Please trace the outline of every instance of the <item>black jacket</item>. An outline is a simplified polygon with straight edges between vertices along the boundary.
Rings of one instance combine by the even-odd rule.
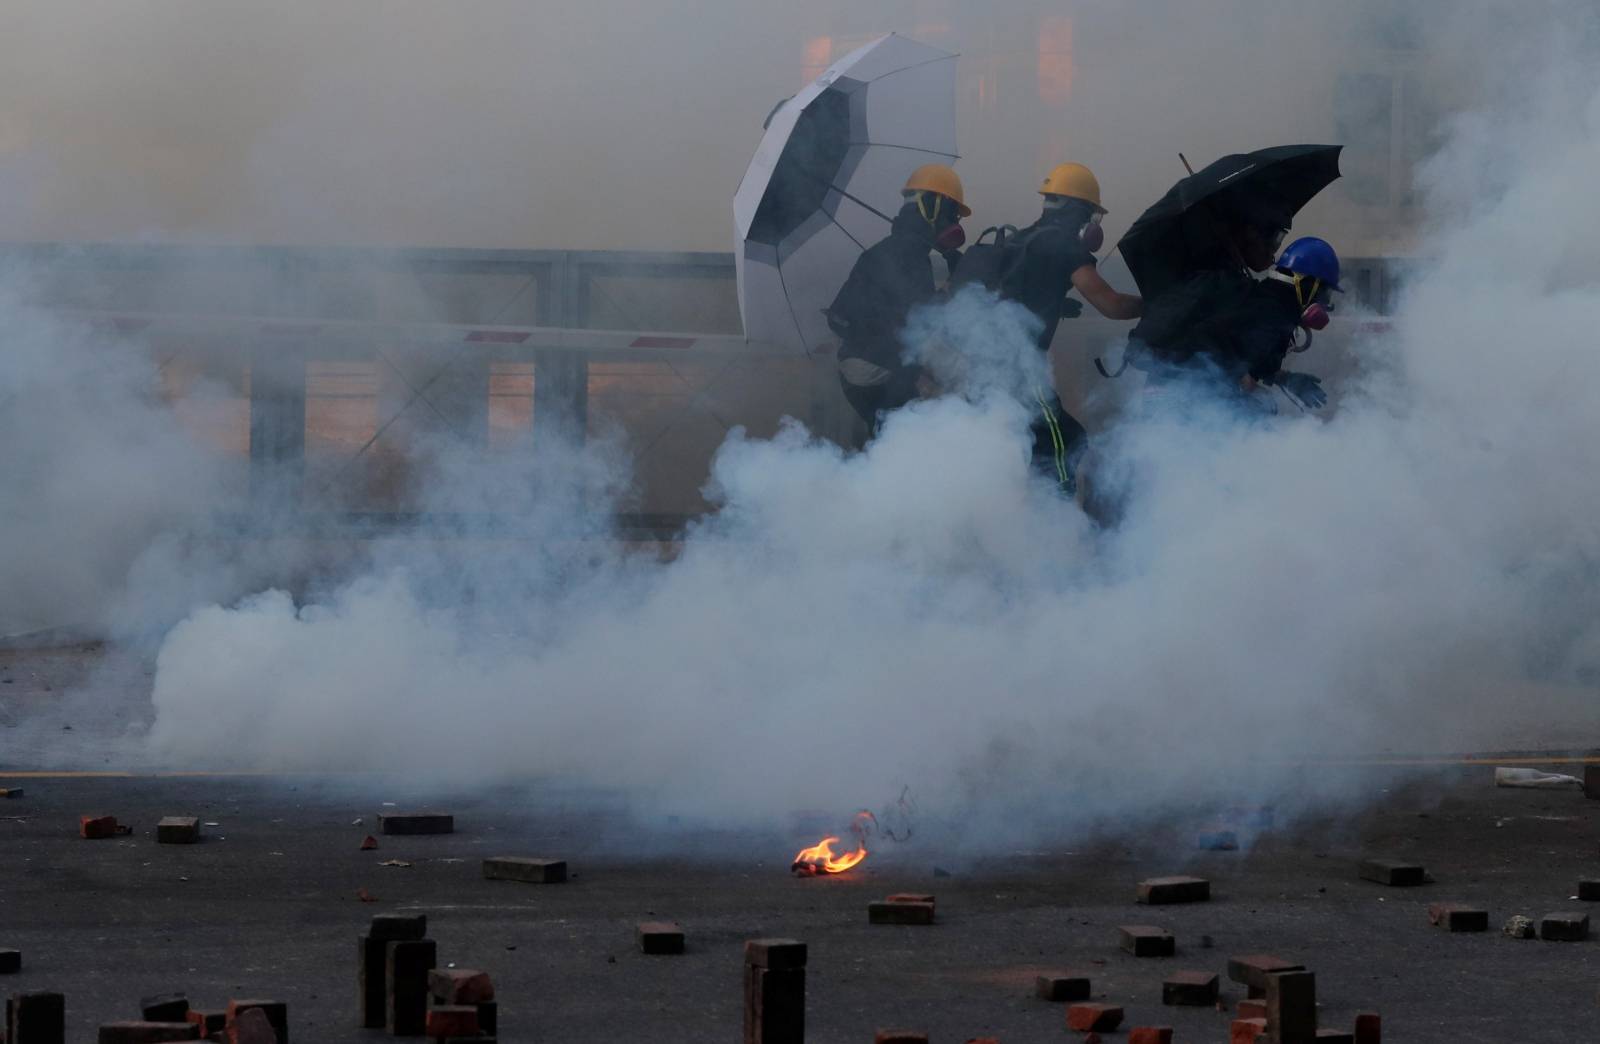
[[[1257,280],[1222,302],[1209,316],[1197,323],[1191,337],[1196,352],[1205,356],[1231,377],[1249,376],[1259,381],[1269,379],[1281,369],[1302,312],[1293,286],[1273,279]]]
[[[1096,264],[1095,256],[1083,245],[1078,233],[1086,215],[1070,207],[1043,214],[1036,223],[1017,233],[1023,256],[1015,272],[1007,278],[1002,287],[1002,295],[1025,306],[1044,324],[1037,343],[1041,351],[1048,351],[1061,319],[1066,295],[1073,289],[1072,276],[1079,268]]]
[[[842,338],[839,359],[859,358],[890,370],[903,369],[901,334],[910,310],[935,298],[936,292],[930,254],[934,247],[934,230],[909,203],[894,217],[889,235],[865,251],[856,262],[828,311],[830,325]]]

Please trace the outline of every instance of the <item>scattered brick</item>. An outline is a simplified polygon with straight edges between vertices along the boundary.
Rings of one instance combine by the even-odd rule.
[[[371,935],[361,935],[358,941],[358,979],[359,1025],[365,1028],[382,1028],[385,1024],[386,993],[385,982],[388,940]]]
[[[186,1014],[186,1021],[195,1024],[197,1028],[197,1037],[204,1039],[208,1039],[226,1032],[226,1012],[198,1010],[191,1008]]]
[[[167,993],[142,998],[140,1002],[141,1018],[148,1022],[179,1022],[186,1021],[190,1006],[185,993]]]
[[[1164,979],[1162,991],[1162,1001],[1164,1005],[1203,1006],[1214,1005],[1218,999],[1219,989],[1219,978],[1216,974],[1200,971],[1180,971]]]
[[[804,968],[807,962],[807,946],[804,942],[783,938],[765,938],[746,941],[744,958],[747,965],[772,969]]]
[[[1600,765],[1586,765],[1584,769],[1583,784],[1583,790],[1586,797],[1592,799],[1600,799]]]
[[[1091,995],[1091,980],[1086,976],[1067,973],[1052,973],[1036,977],[1036,996],[1043,1000],[1054,1002],[1086,1001]]]
[[[897,893],[887,896],[885,901],[893,903],[898,902],[935,904],[935,896],[930,894],[904,893]]]
[[[0,799],[12,799],[24,797],[24,788],[0,788]]]
[[[1209,881],[1201,878],[1186,876],[1170,876],[1150,879],[1140,882],[1137,889],[1137,901],[1142,904],[1157,905],[1207,901],[1210,897]]]
[[[225,1038],[228,1044],[282,1044],[287,1035],[281,1035],[272,1024],[266,1011],[258,1007],[251,1007],[229,1016]]]
[[[685,949],[685,939],[683,929],[674,922],[644,922],[637,926],[637,937],[642,953],[649,955],[667,955],[682,954]]]
[[[436,944],[431,939],[392,941],[386,943],[384,1026],[394,1036],[418,1036],[425,1034],[428,993],[428,974],[437,964]]]
[[[1317,1027],[1317,1017],[1314,973],[1303,970],[1275,972],[1268,976],[1266,993],[1267,1027],[1274,1044],[1310,1044],[1314,1039]]]
[[[497,1011],[497,1001],[482,1001],[477,1004],[480,1032],[483,1036],[492,1038],[496,1035],[498,1026]]]
[[[1329,1028],[1317,1029],[1314,1040],[1323,1044],[1354,1044],[1355,1038],[1353,1032]]]
[[[196,844],[201,838],[199,818],[195,817],[175,817],[160,818],[157,827],[157,842],[165,844]]]
[[[1536,927],[1532,919],[1522,915],[1514,915],[1505,922],[1502,929],[1503,934],[1520,939],[1531,939],[1536,937]]]
[[[1172,1027],[1135,1027],[1130,1029],[1127,1044],[1172,1044],[1174,1031]]]
[[[1266,1018],[1252,1018],[1250,1019],[1238,1019],[1232,1022],[1230,1030],[1230,1044],[1255,1044],[1266,1037]]]
[[[360,902],[369,903],[374,903],[378,901],[378,897],[373,894],[363,886],[357,888],[356,897]]]
[[[1123,926],[1119,928],[1121,948],[1137,957],[1158,957],[1173,956],[1175,952],[1175,938],[1164,929],[1153,926]]]
[[[192,1040],[198,1039],[198,1026],[187,1021],[141,1021],[129,1020],[102,1024],[99,1028],[97,1037],[99,1044],[160,1044],[164,1042]]]
[[[1257,1018],[1265,1020],[1267,1015],[1266,1003],[1264,998],[1245,998],[1238,1002],[1236,1010],[1236,1019],[1250,1019]]]
[[[1230,851],[1237,850],[1239,846],[1236,832],[1228,830],[1220,830],[1201,833],[1198,838],[1197,847],[1203,850],[1222,851]]]
[[[477,1036],[480,1032],[477,1007],[473,1005],[445,1005],[432,1007],[426,1011],[425,1022],[426,1037],[434,1038],[451,1038]]]
[[[1358,1013],[1355,1019],[1354,1030],[1354,1038],[1355,1044],[1381,1044],[1381,1019],[1378,1013]]]
[[[1600,901],[1600,879],[1585,879],[1578,882],[1577,892],[1579,900],[1589,902]]]
[[[1427,882],[1427,874],[1425,868],[1418,864],[1382,859],[1364,860],[1359,867],[1361,879],[1391,886],[1402,887],[1420,886]]]
[[[929,1040],[927,1033],[904,1030],[877,1030],[874,1044],[928,1044]]]
[[[1288,961],[1282,958],[1265,954],[1253,954],[1236,957],[1230,957],[1227,963],[1227,975],[1230,980],[1250,987],[1252,991],[1251,996],[1256,997],[1264,995],[1268,975],[1277,972],[1303,969],[1303,965]]]
[[[450,1005],[473,1005],[493,1000],[495,995],[491,978],[486,972],[470,969],[454,968],[438,969],[430,970],[427,977],[429,994],[435,1003]]]
[[[1067,1029],[1079,1032],[1109,1032],[1116,1029],[1121,1023],[1124,1017],[1124,1009],[1119,1006],[1100,1003],[1080,1003],[1068,1006],[1066,1014]]]
[[[20,951],[15,949],[0,949],[0,974],[15,974],[21,971],[22,956]]]
[[[413,813],[381,814],[378,817],[381,832],[388,835],[448,834],[453,832],[453,815],[440,813],[412,812]]]
[[[1588,914],[1568,913],[1550,913],[1541,918],[1539,929],[1540,938],[1552,941],[1582,941],[1588,937],[1589,919]]]
[[[1444,928],[1450,932],[1482,932],[1488,930],[1488,911],[1480,909],[1452,903],[1433,903],[1428,908],[1429,922]]]
[[[564,860],[515,857],[493,857],[484,860],[482,866],[484,878],[491,880],[507,880],[534,883],[564,883],[567,879],[567,866]]]
[[[245,1044],[241,1039],[236,1039],[240,1031],[240,1022],[248,1012],[257,1011],[266,1021],[277,1044],[287,1044],[288,1034],[287,1005],[283,1002],[267,1000],[242,1000],[234,999],[229,1002],[225,1016],[226,1033],[231,1044]],[[256,1023],[256,1017],[250,1017],[249,1022]],[[248,1044],[254,1044],[253,1037]]]
[[[63,994],[49,991],[31,991],[13,995],[6,1003],[6,1041],[10,1044],[65,1044],[65,1003]]]
[[[375,850],[380,846],[375,836],[367,835],[363,840],[359,846],[361,851]]]
[[[80,821],[80,837],[87,839],[103,839],[116,836],[118,832],[118,825],[115,816],[81,816]]]
[[[804,1029],[806,944],[795,940],[770,938],[747,941],[745,948],[743,1044],[804,1044]]]
[[[380,914],[372,917],[370,922],[369,935],[373,940],[385,942],[392,941],[410,941],[426,939],[426,914],[409,915],[405,914]]]
[[[869,924],[904,925],[929,925],[934,922],[935,912],[935,904],[926,902],[903,902],[876,901],[868,903]]]

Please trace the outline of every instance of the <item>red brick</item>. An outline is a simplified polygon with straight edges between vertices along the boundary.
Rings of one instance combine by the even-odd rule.
[[[1053,973],[1036,977],[1036,995],[1041,999],[1054,1002],[1067,1002],[1088,1000],[1091,994],[1091,980],[1087,976],[1064,973]]]
[[[797,940],[782,938],[767,938],[746,941],[744,956],[746,965],[777,970],[805,967],[807,962],[807,947],[805,943]]]
[[[241,1044],[238,1026],[247,1011],[259,1011],[267,1023],[278,1044],[288,1044],[287,1003],[268,1000],[235,1000],[229,1002],[225,1017],[226,1033],[231,1044]],[[255,1037],[251,1037],[248,1044],[254,1044]]]
[[[1600,765],[1588,765],[1584,766],[1583,789],[1585,796],[1591,799],[1600,799]]]
[[[1254,991],[1258,990],[1264,992],[1266,985],[1266,976],[1277,971],[1300,970],[1303,966],[1272,955],[1260,954],[1253,954],[1237,957],[1230,957],[1227,964],[1227,973],[1230,980],[1249,986]],[[1260,996],[1260,993],[1252,992],[1251,996]]]
[[[407,812],[409,813],[382,814],[378,816],[381,833],[395,835],[444,834],[453,833],[453,815],[441,813],[423,812]]]
[[[1098,1003],[1071,1004],[1066,1010],[1067,1029],[1080,1032],[1099,1031],[1111,1032],[1120,1025],[1124,1017],[1124,1010],[1120,1006]]]
[[[1200,971],[1181,971],[1170,976],[1163,982],[1162,1003],[1168,1005],[1203,1006],[1215,1005],[1219,990],[1219,980],[1217,974]]]
[[[360,844],[360,850],[366,851],[371,850],[375,850],[380,846],[375,836],[367,835]]]
[[[492,857],[484,860],[482,866],[484,879],[515,881],[530,883],[564,883],[568,876],[568,868],[564,860],[520,857]]]
[[[472,1005],[445,1005],[432,1008],[426,1011],[425,1030],[426,1036],[433,1038],[468,1037],[478,1035],[480,1031],[477,1007]]]
[[[1264,998],[1248,998],[1239,1000],[1236,1011],[1236,1019],[1252,1019],[1257,1018],[1265,1020],[1267,1013],[1266,1004]]]
[[[388,940],[370,935],[361,935],[358,941],[358,1024],[364,1028],[383,1028],[385,1024],[385,1007],[386,999],[385,976]]]
[[[199,1027],[186,1021],[179,1022],[161,1021],[128,1020],[102,1024],[99,1028],[97,1038],[99,1044],[160,1044],[164,1042],[192,1040],[197,1039]]]
[[[1173,1038],[1173,1027],[1135,1027],[1130,1029],[1127,1044],[1172,1044]]]
[[[49,991],[31,991],[16,994],[6,1001],[7,1041],[13,1044],[63,1044],[65,1037],[65,998],[61,993]]]
[[[190,1003],[183,993],[167,993],[140,998],[141,1020],[148,1022],[186,1022]]]
[[[116,836],[118,825],[115,816],[81,816],[80,821],[80,837],[87,839],[103,839]]]
[[[776,968],[747,963],[744,972],[744,1044],[805,1044],[805,990],[804,945],[796,943],[801,949],[801,966]],[[747,943],[747,959],[751,952]]]
[[[1139,883],[1137,890],[1137,903],[1153,905],[1208,901],[1210,897],[1210,888],[1208,880],[1186,876],[1170,876],[1149,879]]]
[[[470,969],[435,969],[428,972],[428,988],[431,997],[436,1003],[450,1005],[476,1004],[494,999],[494,988],[490,977],[486,972]]]
[[[484,1001],[477,1004],[477,1007],[481,1036],[492,1038],[496,1036],[498,1027],[497,1008],[497,1001]]]
[[[1585,879],[1578,882],[1577,894],[1580,901],[1593,902],[1600,901],[1600,879]]]
[[[426,914],[409,915],[403,914],[379,914],[371,918],[369,933],[371,939],[382,942],[423,940],[426,936]]]
[[[1230,1029],[1230,1044],[1255,1044],[1266,1036],[1266,1021],[1263,1017],[1262,1018],[1239,1019],[1232,1022]]]
[[[642,922],[637,927],[637,937],[642,953],[649,955],[671,955],[685,953],[685,936],[682,928],[676,922]]]
[[[226,1029],[226,1011],[204,1011],[191,1008],[187,1013],[186,1020],[198,1026],[198,1037],[203,1038],[209,1038],[217,1034],[224,1033]]]
[[[1170,933],[1163,929],[1153,926],[1123,926],[1119,928],[1121,948],[1137,957],[1161,957],[1175,955],[1175,939]]]
[[[929,925],[934,923],[935,907],[933,903],[925,902],[906,902],[883,901],[868,903],[869,924],[900,925]]]
[[[266,1012],[260,1008],[249,1008],[239,1012],[236,1016],[230,1015],[227,1025],[226,1039],[229,1044],[283,1044],[270,1022]]]
[[[1359,866],[1360,877],[1365,880],[1396,887],[1410,887],[1424,885],[1427,880],[1426,870],[1422,865],[1386,859],[1373,859],[1364,861]]]
[[[1317,1016],[1314,972],[1300,970],[1276,972],[1268,976],[1266,1001],[1268,1030],[1275,1044],[1313,1044],[1317,1027]]]
[[[157,842],[165,844],[196,844],[201,838],[200,823],[197,817],[164,817],[157,822]]]
[[[386,942],[384,1026],[395,1036],[416,1036],[425,1033],[428,993],[428,973],[437,966],[437,949],[434,940],[423,939]]]
[[[1381,1019],[1379,1013],[1357,1013],[1354,1026],[1354,1034],[1355,1044],[1381,1044]]]
[[[1486,931],[1488,927],[1488,913],[1484,910],[1453,903],[1433,903],[1427,908],[1430,922],[1452,932],[1479,932]]]
[[[22,958],[21,951],[14,949],[0,949],[0,974],[15,974],[21,972]],[[0,1032],[3,1032],[3,1027],[0,1027]]]
[[[1588,937],[1589,929],[1589,915],[1567,912],[1558,912],[1545,915],[1541,920],[1539,930],[1541,939],[1555,941],[1582,941]]]
[[[935,904],[935,896],[930,894],[904,893],[895,893],[886,897],[886,902],[925,903],[931,905]]]
[[[877,1030],[875,1037],[874,1044],[928,1044],[929,1039],[927,1033],[905,1030]]]

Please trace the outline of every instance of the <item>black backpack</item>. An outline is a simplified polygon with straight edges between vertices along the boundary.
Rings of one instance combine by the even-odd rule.
[[[1033,230],[1019,231],[1015,226],[1003,225],[987,228],[981,233],[975,243],[964,251],[960,262],[952,274],[951,285],[954,290],[966,285],[979,284],[1002,296],[1008,296],[1007,291],[1014,288],[1015,280],[1025,259],[1027,247],[1033,236]]]

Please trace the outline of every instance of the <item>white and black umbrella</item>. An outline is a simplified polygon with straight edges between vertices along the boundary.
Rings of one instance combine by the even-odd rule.
[[[832,65],[821,77],[775,109],[735,197],[737,282],[746,337],[793,347],[809,353],[831,338],[822,310],[831,303],[860,252],[887,234],[906,177],[921,164],[955,161],[955,55],[891,33],[859,49]]]

